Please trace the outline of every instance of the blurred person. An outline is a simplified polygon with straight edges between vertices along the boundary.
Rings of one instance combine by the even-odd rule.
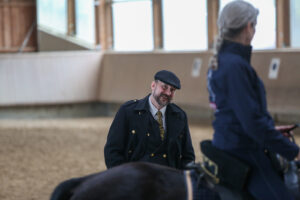
[[[209,93],[210,105],[215,111],[215,119],[213,123],[214,133],[212,143],[215,147],[224,151],[246,163],[251,167],[250,177],[246,186],[248,191],[255,199],[266,200],[288,200],[293,198],[289,193],[282,179],[272,166],[270,159],[265,153],[265,150],[279,154],[289,160],[300,159],[299,147],[281,133],[286,127],[280,127],[276,128],[272,119],[267,110],[266,94],[263,83],[258,76],[250,63],[252,51],[251,42],[254,36],[259,11],[246,1],[233,1],[225,6],[219,15],[218,22],[219,35],[215,45],[215,49],[214,54],[211,59],[209,69],[207,75],[207,85]]]
[[[173,103],[171,103],[176,90],[181,88],[180,81],[176,75],[172,71],[163,70],[157,72],[154,77],[154,81],[150,84],[152,92],[144,98],[139,100],[131,100],[122,105],[118,111],[110,127],[104,151],[106,166],[109,168],[129,162],[140,161],[149,162],[171,167],[179,169],[183,169],[186,164],[195,160],[194,150],[192,145],[187,116],[183,110]]]

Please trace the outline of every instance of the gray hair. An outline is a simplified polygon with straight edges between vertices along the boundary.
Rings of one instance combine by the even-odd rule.
[[[217,69],[218,67],[217,56],[218,58],[218,53],[223,43],[224,39],[232,39],[239,35],[240,33],[243,29],[249,22],[254,24],[252,25],[256,25],[256,22],[259,11],[251,5],[251,4],[241,0],[237,0],[227,4],[222,10],[219,16],[218,21],[218,28],[219,32],[218,37],[214,44],[214,53],[210,61],[209,67],[213,69]]]

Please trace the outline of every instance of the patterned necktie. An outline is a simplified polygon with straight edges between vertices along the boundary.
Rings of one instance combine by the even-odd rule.
[[[158,117],[158,120],[157,120],[159,124],[160,134],[162,140],[164,140],[164,134],[165,132],[163,126],[162,114],[161,111],[157,111],[157,113],[156,113]]]

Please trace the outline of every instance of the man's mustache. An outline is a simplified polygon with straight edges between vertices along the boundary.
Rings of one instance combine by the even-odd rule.
[[[164,97],[167,98],[168,101],[172,100],[171,99],[171,97],[165,94],[161,94],[160,97]]]

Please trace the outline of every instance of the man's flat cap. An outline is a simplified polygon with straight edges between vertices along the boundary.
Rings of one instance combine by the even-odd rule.
[[[179,89],[181,88],[180,81],[179,79],[173,72],[165,70],[160,70],[162,71],[158,71],[155,75],[154,78],[155,80],[159,80],[176,88]]]

